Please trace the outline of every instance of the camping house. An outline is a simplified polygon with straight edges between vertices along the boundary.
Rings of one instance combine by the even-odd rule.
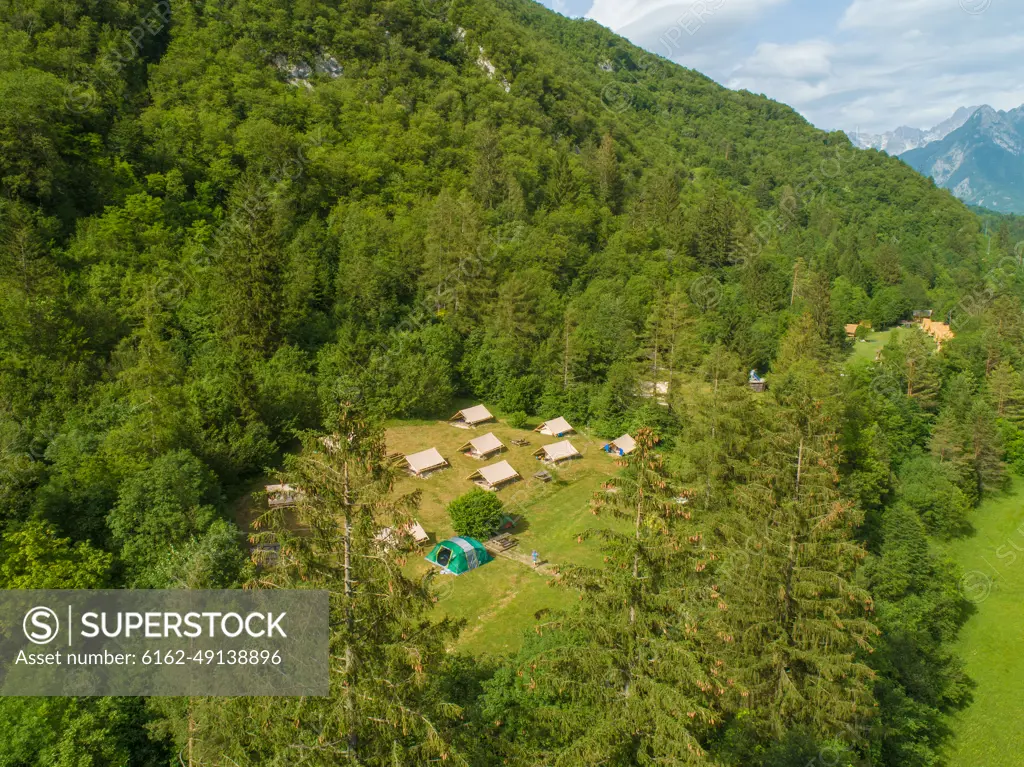
[[[926,317],[921,320],[921,326],[924,331],[933,337],[940,350],[943,343],[954,338],[955,334],[948,324],[936,322]]]
[[[492,465],[483,467],[467,478],[486,490],[495,491],[501,487],[520,478],[519,474],[506,460]]]
[[[431,563],[436,565],[449,574],[460,575],[490,562],[493,558],[479,541],[466,537],[455,537],[437,544],[426,558]]]
[[[474,427],[482,423],[493,420],[493,416],[486,407],[482,405],[478,405],[458,412],[448,421],[454,425],[464,428]]]
[[[604,451],[622,456],[628,455],[634,451],[636,447],[636,441],[628,434],[626,434],[604,446]]]
[[[383,528],[375,537],[375,540],[380,543],[386,548],[397,548],[402,541],[403,537],[411,538],[414,543],[418,546],[429,542],[430,538],[422,526],[418,521],[412,521],[398,528],[397,535],[395,529],[388,527]]]
[[[845,330],[846,334],[849,339],[855,339],[857,331],[861,325],[858,323],[845,324]]]
[[[548,464],[556,464],[568,460],[580,457],[580,454],[570,441],[565,441],[542,447],[534,453],[534,456]]]
[[[461,447],[460,451],[470,457],[480,459],[484,459],[501,452],[506,449],[502,442],[491,432],[481,437],[472,440]]]
[[[758,375],[756,371],[752,370],[749,377],[749,384],[751,389],[755,392],[765,392],[767,389],[767,382],[762,377]]]
[[[559,437],[574,433],[574,429],[562,416],[543,423],[534,430],[546,436]]]
[[[269,508],[282,508],[295,506],[302,499],[302,494],[295,488],[286,484],[266,485],[265,488]]]
[[[409,470],[413,475],[421,477],[426,476],[435,471],[445,468],[450,464],[443,458],[437,449],[431,447],[431,449],[405,457]]]

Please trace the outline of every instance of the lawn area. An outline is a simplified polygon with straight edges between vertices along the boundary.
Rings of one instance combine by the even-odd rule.
[[[976,603],[977,611],[963,629],[957,651],[966,661],[968,673],[977,684],[972,705],[952,718],[950,723],[955,735],[949,751],[949,767],[1009,767],[1019,765],[1024,751],[1024,713],[1020,693],[1024,683],[1024,552],[1024,481],[1016,479],[1012,492],[984,503],[971,519],[977,531],[971,538],[958,541],[950,546],[949,553],[960,565],[966,576],[962,584],[965,595]]]
[[[542,562],[553,567],[540,573],[527,564],[500,558],[484,567],[458,577],[439,575],[435,582],[439,613],[468,621],[458,645],[468,651],[500,653],[517,649],[539,610],[567,606],[577,597],[553,584],[552,569],[565,564],[600,565],[601,555],[592,542],[578,543],[577,536],[589,527],[615,525],[611,517],[595,518],[591,511],[591,498],[601,490],[604,482],[620,470],[614,458],[601,450],[606,441],[579,432],[568,437],[583,457],[564,463],[561,468],[546,467],[532,455],[536,449],[562,440],[494,421],[472,429],[460,429],[440,420],[393,421],[387,425],[387,448],[390,453],[410,454],[436,447],[451,466],[426,478],[406,477],[397,484],[396,493],[421,492],[421,502],[416,516],[433,542],[409,555],[405,571],[412,578],[421,578],[433,567],[423,559],[435,543],[454,534],[445,508],[450,501],[475,487],[468,477],[480,467],[506,459],[524,478],[498,491],[507,511],[523,519],[511,533],[521,541],[516,551],[527,557],[536,549]],[[237,524],[246,532],[265,506],[252,496],[275,477],[258,477],[238,489],[230,511]],[[509,450],[483,461],[465,456],[459,449],[468,441],[492,431]],[[553,474],[553,481],[545,483],[532,476],[543,468]],[[528,448],[511,445],[513,439],[530,441]]]
[[[524,478],[498,492],[509,511],[524,518],[513,534],[521,541],[517,551],[527,555],[537,549],[542,561],[554,564],[600,564],[601,556],[592,543],[577,544],[578,534],[595,525],[610,525],[610,518],[596,519],[589,508],[592,497],[618,469],[613,458],[600,449],[606,442],[580,433],[568,437],[583,456],[551,471],[555,479],[548,484],[533,478],[533,474],[545,467],[531,455],[540,446],[561,440],[514,428],[502,423],[488,423],[469,431],[436,421],[391,423],[387,431],[389,451],[409,453],[436,447],[452,466],[425,479],[409,477],[398,484],[397,492],[422,491],[419,520],[435,542],[453,534],[446,510],[449,501],[473,488],[467,477],[482,465],[506,459]],[[498,653],[518,649],[524,632],[535,623],[534,615],[542,609],[566,606],[576,597],[552,584],[552,578],[511,560],[499,559],[484,567],[458,577],[437,576],[438,609],[442,614],[468,620],[458,646],[469,651]],[[510,449],[483,462],[464,456],[458,449],[470,439],[492,432]],[[406,569],[410,576],[420,577],[432,567],[418,554],[414,555]],[[529,440],[530,447],[513,447],[511,439]]]
[[[878,351],[882,349],[890,339],[893,333],[899,331],[893,328],[888,330],[877,332],[873,332],[863,341],[859,340],[855,342],[853,351],[850,357],[850,362],[873,362]]]

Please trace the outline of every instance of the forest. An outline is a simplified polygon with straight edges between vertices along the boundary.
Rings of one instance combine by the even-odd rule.
[[[567,19],[524,0],[0,0],[0,589],[313,588],[332,592],[330,698],[0,698],[2,767],[134,765],[650,765],[938,767],[954,713],[970,703],[973,685],[952,645],[973,608],[944,544],[971,533],[972,512],[1024,473],[1024,318],[1019,221],[974,212],[897,160],[815,129],[789,107],[715,82],[638,48],[593,22]],[[403,418],[444,418],[472,398],[519,422],[563,416],[607,439],[635,433],[638,447],[614,481],[619,491],[595,503],[594,528],[578,532],[602,547],[604,567],[566,567],[557,586],[578,593],[577,608],[538,616],[517,652],[475,656],[451,650],[463,624],[437,617],[427,584],[405,576],[398,553],[379,555],[377,528],[410,517],[418,498],[397,493],[384,427]],[[317,492],[298,512],[311,535],[298,538],[272,513],[256,533],[239,527],[230,509],[250,481],[270,472]],[[910,327],[870,360],[851,362],[850,323],[885,331],[928,309],[956,331],[942,346]],[[272,564],[250,556],[256,542],[279,541],[283,555]],[[353,554],[355,579],[338,566],[340,550]],[[751,369],[770,382],[767,393],[750,390]],[[330,466],[352,476],[343,493]]]

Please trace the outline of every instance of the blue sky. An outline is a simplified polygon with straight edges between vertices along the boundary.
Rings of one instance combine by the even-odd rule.
[[[879,132],[905,125],[928,128],[946,119],[959,107],[986,104],[1006,110],[1024,103],[1024,0],[543,0],[544,4],[566,15],[590,17],[646,48],[698,70],[725,85],[764,94],[795,107],[819,128]]]

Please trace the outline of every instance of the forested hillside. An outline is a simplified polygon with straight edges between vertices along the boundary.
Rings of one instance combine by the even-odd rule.
[[[305,509],[308,523],[392,511],[380,426],[384,419],[449,416],[456,398],[474,398],[505,414],[566,418],[609,438],[646,428],[611,512],[628,517],[631,534],[605,533],[606,569],[566,571],[561,586],[579,591],[579,611],[543,618],[517,656],[468,659],[444,649],[459,627],[433,619],[422,589],[368,555],[376,530],[367,517],[356,525],[368,583],[387,580],[387,599],[360,599],[335,571],[339,540],[329,536],[259,572],[259,583],[336,591],[336,648],[358,648],[360,671],[339,661],[331,699],[271,700],[2,699],[0,765],[176,764],[185,752],[191,765],[506,764],[938,765],[946,713],[968,701],[969,683],[948,648],[970,608],[935,542],[966,533],[968,512],[1024,466],[1021,298],[1011,238],[984,239],[976,214],[895,159],[854,149],[844,134],[816,131],[787,106],[735,91],[638,49],[592,22],[566,20],[526,0],[216,0],[202,1],[0,0],[0,588],[209,588],[253,585],[257,566],[229,511],[243,484],[270,468],[314,488],[330,482],[301,457],[322,447],[313,432],[361,435],[353,444],[329,450],[331,460],[366,472],[363,499],[350,507]],[[848,365],[847,322],[889,328],[921,308],[953,319],[957,337],[938,350],[922,332],[905,331],[870,364]],[[746,384],[751,368],[767,375],[770,391],[756,395]]]

